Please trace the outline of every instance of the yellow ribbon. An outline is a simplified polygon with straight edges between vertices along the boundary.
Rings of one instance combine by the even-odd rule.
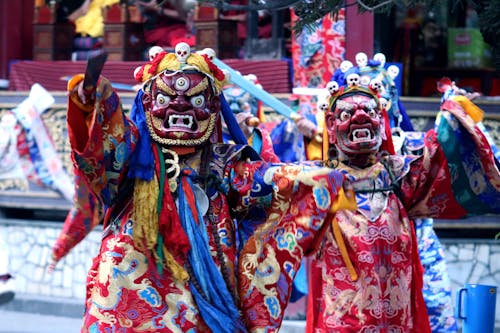
[[[454,101],[461,105],[465,112],[472,118],[475,123],[481,122],[483,120],[484,116],[484,111],[481,109],[465,96],[458,95],[453,97]]]
[[[358,277],[358,276],[352,263],[349,257],[345,243],[343,239],[339,224],[336,218],[333,218],[332,223],[333,232],[334,232],[335,239],[338,245],[344,262],[347,268],[350,275],[352,281],[357,281]]]

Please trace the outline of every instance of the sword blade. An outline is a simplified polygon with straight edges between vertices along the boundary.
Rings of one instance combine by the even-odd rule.
[[[293,119],[293,115],[297,113],[287,105],[282,102],[264,90],[255,86],[254,84],[246,79],[240,74],[229,66],[218,59],[214,57],[213,63],[222,69],[227,70],[230,74],[230,80],[235,84],[249,93],[277,112],[289,118]]]
[[[95,88],[100,75],[107,59],[107,53],[104,52],[92,57],[88,59],[84,76],[84,81],[83,86],[85,90],[91,90]]]

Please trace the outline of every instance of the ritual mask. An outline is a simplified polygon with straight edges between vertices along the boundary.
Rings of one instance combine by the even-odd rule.
[[[220,104],[219,98],[213,92],[210,79],[202,73],[193,70],[191,71],[168,71],[160,74],[153,80],[149,94],[144,95],[144,104],[149,106],[146,110],[146,119],[152,139],[162,145],[185,146],[198,146],[208,142],[210,138],[215,132]]]
[[[144,111],[145,122],[152,140],[163,146],[173,146],[194,147],[217,141],[219,124],[219,113],[221,109],[221,102],[220,95],[222,88],[227,82],[228,76],[213,63],[207,54],[192,53],[189,46],[185,43],[178,43],[175,48],[175,52],[155,51],[149,62],[135,69],[134,78],[142,84],[142,104]]]
[[[380,104],[376,96],[362,88],[355,87],[354,89],[349,89],[339,96],[333,99],[330,108],[325,117],[329,143],[336,146],[338,150],[348,158],[354,158],[360,155],[373,155],[377,153],[381,145],[385,135],[383,118]]]

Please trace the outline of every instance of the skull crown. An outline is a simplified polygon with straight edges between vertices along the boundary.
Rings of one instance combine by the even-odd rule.
[[[181,66],[186,64],[186,62],[191,53],[190,47],[187,43],[183,42],[179,43],[175,46],[175,54]]]

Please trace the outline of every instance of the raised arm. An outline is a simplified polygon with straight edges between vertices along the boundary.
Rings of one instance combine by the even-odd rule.
[[[342,175],[334,170],[310,164],[269,164],[259,163],[241,163],[237,165],[232,179],[233,189],[237,189],[242,196],[242,205],[264,205],[267,209],[267,219],[255,229],[252,235],[245,243],[239,256],[238,278],[239,284],[239,295],[242,302],[242,309],[246,318],[250,318],[251,326],[256,331],[263,328],[258,325],[263,322],[273,324],[265,328],[270,332],[278,331],[291,293],[293,280],[298,270],[303,257],[314,252],[327,227],[331,222],[336,211],[342,209],[355,209],[354,195],[348,189],[346,193],[343,188],[346,184]],[[249,175],[253,175],[252,183],[248,183]],[[262,201],[258,200],[260,193]]]
[[[138,138],[137,128],[124,113],[118,96],[107,79],[101,76],[95,91],[87,92],[83,89],[83,76],[75,76],[68,84],[69,95],[67,119],[69,138],[72,150],[72,157],[75,168],[80,169],[81,175],[89,185],[90,190],[106,205],[110,205],[117,194],[119,186],[125,177],[128,166],[127,162],[134,149]]]
[[[412,217],[457,218],[491,213],[496,214],[500,213],[500,174],[498,165],[488,140],[476,123],[480,118],[468,114],[467,110],[455,101],[449,100],[444,103],[438,116],[435,128],[426,133],[424,154],[421,159],[412,164],[410,173],[403,182],[403,188],[417,188],[412,197],[405,199],[411,208],[408,213]]]

